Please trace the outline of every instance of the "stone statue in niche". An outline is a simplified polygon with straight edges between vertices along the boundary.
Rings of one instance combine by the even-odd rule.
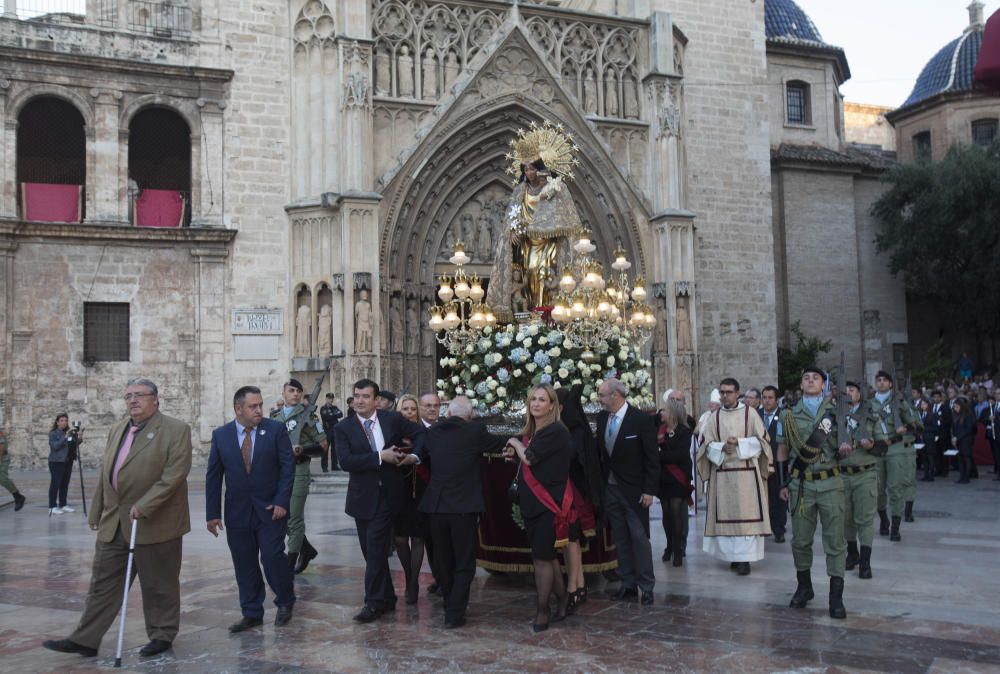
[[[384,47],[379,47],[375,56],[375,76],[376,80],[375,85],[375,94],[378,96],[391,96],[391,60],[389,55]]]
[[[317,321],[317,355],[321,357],[330,355],[332,352],[332,320],[333,318],[331,306],[325,303],[320,309]]]
[[[629,74],[623,79],[624,109],[624,116],[628,119],[638,119],[639,115],[639,106],[637,96],[637,92],[635,80]]]
[[[441,252],[441,257],[444,259],[450,258],[456,242],[456,230],[458,227],[458,222],[453,222],[446,231],[445,240],[445,248]]]
[[[692,350],[692,329],[689,310],[689,296],[681,296],[677,297],[676,306],[677,340],[677,352],[688,352]]]
[[[312,355],[311,350],[311,337],[312,327],[311,310],[309,306],[305,305],[301,305],[297,310],[295,322],[296,329],[295,338],[295,352],[297,356],[309,357]]]
[[[371,353],[373,350],[372,313],[372,308],[367,290],[361,290],[354,309],[355,325],[355,353]]]
[[[414,59],[410,54],[408,46],[405,44],[401,46],[397,62],[398,96],[404,98],[414,98]]]
[[[585,72],[583,84],[584,98],[584,112],[587,114],[597,114],[598,109],[597,98],[597,88],[596,79],[592,68],[588,67]]]
[[[399,296],[393,296],[390,301],[391,349],[393,353],[401,353],[403,350],[404,337],[403,320],[403,313]]]
[[[654,351],[661,353],[667,353],[668,349],[668,333],[669,327],[665,308],[658,301],[655,308],[656,322],[654,329]]]
[[[491,220],[485,207],[481,211],[478,220],[478,232],[476,244],[476,257],[481,261],[485,262],[490,260],[490,256],[492,249],[492,225]]]
[[[422,333],[422,337],[421,352],[423,356],[430,357],[434,355],[435,345],[435,337],[433,332],[426,327],[426,321]],[[425,320],[429,320],[430,316],[430,308],[433,304],[426,300],[422,303],[424,309],[423,313]]]
[[[455,50],[449,50],[444,66],[444,70],[445,90],[452,85],[459,75],[460,69],[460,65]]]
[[[471,253],[475,249],[477,232],[474,226],[472,214],[464,213],[460,219],[461,224],[458,235],[460,240],[465,244],[467,253]]]
[[[411,297],[407,300],[406,319],[406,333],[407,337],[406,344],[406,351],[410,353],[416,353],[419,347],[421,327],[419,321],[419,310],[417,300]]]
[[[613,69],[606,70],[605,89],[605,117],[619,117],[619,112],[618,88],[616,75]]]
[[[422,86],[422,98],[425,100],[435,100],[438,96],[437,58],[432,47],[428,47],[424,52],[421,64]]]

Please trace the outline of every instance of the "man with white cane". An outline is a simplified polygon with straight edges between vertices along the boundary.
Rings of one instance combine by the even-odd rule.
[[[83,614],[75,631],[66,639],[44,641],[43,646],[55,651],[95,657],[103,636],[114,621],[121,606],[128,572],[130,580],[139,575],[147,635],[151,641],[139,651],[146,658],[169,649],[178,631],[180,612],[179,576],[182,551],[182,538],[190,529],[187,478],[191,465],[191,430],[186,423],[160,413],[157,386],[147,379],[136,379],[129,382],[124,397],[129,417],[112,427],[103,456],[101,472],[89,514],[89,525],[98,532],[90,585]],[[134,547],[134,562],[129,570],[130,535],[134,520],[139,520]]]

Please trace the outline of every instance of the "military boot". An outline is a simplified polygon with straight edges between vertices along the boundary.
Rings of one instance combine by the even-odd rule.
[[[901,517],[893,515],[892,518],[891,530],[890,537],[890,541],[897,542],[901,541],[900,529]]]
[[[872,579],[871,560],[872,548],[869,546],[861,546],[860,551],[859,578],[864,579]]]
[[[318,555],[318,551],[310,544],[307,538],[304,538],[302,549],[299,554],[299,557],[295,566],[294,567],[294,574],[300,574],[305,570],[312,559],[313,559]]]
[[[856,541],[851,541],[847,543],[847,554],[845,562],[845,567],[848,571],[853,570],[858,563],[860,558]]]
[[[880,525],[879,532],[880,535],[889,535],[890,531],[890,523],[887,511],[883,510],[879,510],[878,513],[880,521]]]
[[[797,571],[797,587],[790,603],[790,608],[805,608],[808,601],[814,598],[814,594],[811,579],[811,575],[810,570],[805,570],[801,571]]]
[[[914,502],[910,501],[905,502],[904,519],[905,522],[914,522],[913,509],[913,503]]]
[[[288,553],[287,558],[288,556],[288,561],[289,569],[293,571],[293,574],[297,563],[298,553]]]
[[[830,577],[829,605],[829,613],[831,618],[840,619],[845,619],[847,614],[843,602],[844,579],[841,577]]]

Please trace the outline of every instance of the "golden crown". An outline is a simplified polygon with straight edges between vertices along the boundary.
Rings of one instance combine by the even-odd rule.
[[[576,154],[580,150],[575,144],[571,135],[565,131],[561,123],[554,125],[547,120],[540,126],[532,121],[528,129],[518,129],[517,138],[510,141],[510,149],[505,157],[510,163],[507,173],[513,176],[515,185],[520,176],[521,166],[541,159],[548,170],[566,179],[574,179],[573,168],[579,164]]]

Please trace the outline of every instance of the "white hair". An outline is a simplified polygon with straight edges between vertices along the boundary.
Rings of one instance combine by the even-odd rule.
[[[472,417],[473,411],[472,405],[468,397],[464,396],[456,396],[450,403],[448,409],[448,415],[465,419],[469,419]]]

